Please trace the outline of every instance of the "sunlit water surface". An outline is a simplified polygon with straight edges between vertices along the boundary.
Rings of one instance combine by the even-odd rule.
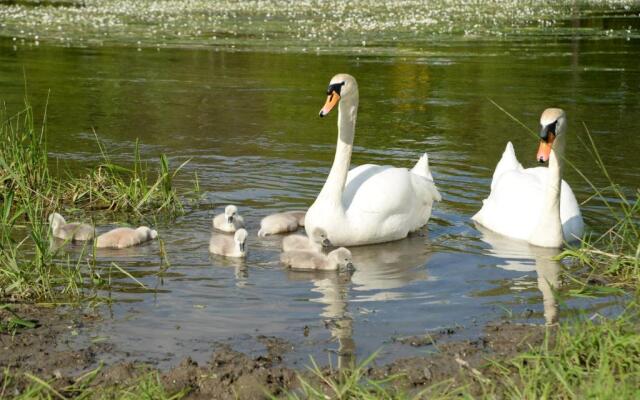
[[[105,314],[105,323],[84,330],[82,334],[116,343],[115,359],[124,355],[171,365],[187,354],[198,360],[209,359],[212,343],[225,342],[247,352],[262,351],[257,335],[274,335],[289,340],[295,348],[286,358],[291,363],[306,362],[308,353],[324,361],[328,353],[364,356],[382,347],[382,360],[415,353],[415,349],[393,342],[391,338],[458,326],[459,336],[475,336],[485,322],[509,315],[538,324],[557,317],[558,309],[548,284],[558,284],[559,263],[548,260],[550,254],[479,231],[469,220],[488,194],[491,175],[507,141],[512,141],[522,164],[534,166],[537,141],[491,103],[492,99],[536,131],[541,110],[549,106],[563,106],[569,118],[568,158],[599,186],[607,183],[582,144],[586,137],[582,121],[587,125],[612,176],[630,194],[639,186],[640,42],[623,40],[435,43],[412,58],[299,55],[205,50],[142,50],[119,48],[17,48],[7,42],[0,47],[0,93],[10,110],[19,110],[26,85],[39,114],[48,95],[49,147],[57,169],[87,167],[101,161],[92,128],[105,143],[113,161],[130,163],[136,139],[140,139],[143,158],[154,164],[166,152],[174,167],[190,159],[176,180],[180,189],[191,189],[196,172],[203,198],[173,222],[153,222],[165,243],[171,265],[160,278],[159,242],[128,250],[98,252],[101,265],[119,264],[147,287],[146,291],[124,276],[115,281],[114,303]],[[260,239],[255,236],[260,219],[271,212],[310,206],[322,185],[332,160],[336,137],[335,115],[320,120],[317,116],[330,77],[337,72],[349,72],[359,80],[360,100],[353,164],[374,163],[411,167],[423,152],[429,152],[433,174],[443,197],[427,227],[405,241],[353,249],[356,270],[353,275],[286,271],[278,262],[280,237]],[[244,262],[208,255],[212,216],[229,203],[237,204],[248,223],[250,256]],[[613,299],[568,300],[559,308],[560,319],[579,309],[589,313],[614,311]],[[601,202],[589,201],[582,209],[590,230],[600,231],[612,222]],[[582,203],[591,196],[591,188],[569,167],[565,177]],[[101,230],[123,221],[109,221]]]

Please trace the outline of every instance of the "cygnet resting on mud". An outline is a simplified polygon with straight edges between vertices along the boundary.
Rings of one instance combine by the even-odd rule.
[[[157,238],[157,231],[144,226],[142,226],[135,229],[125,227],[117,228],[98,236],[96,240],[96,248],[106,248],[121,249],[134,246]]]
[[[317,228],[310,237],[304,236],[306,235],[295,234],[284,237],[282,243],[282,248],[284,252],[298,250],[306,250],[320,252],[323,246],[330,246],[331,244],[327,237],[326,232],[321,228]]]
[[[348,269],[352,268],[352,258],[351,253],[348,249],[341,247],[325,255],[319,252],[298,250],[283,252],[280,259],[283,264],[289,268],[301,270],[324,270],[326,271],[342,269]]]
[[[215,254],[228,257],[245,257],[247,253],[247,247],[246,240],[249,233],[244,229],[240,229],[232,236],[217,234],[213,234],[210,240],[209,248],[209,252]]]
[[[227,205],[223,214],[216,215],[213,219],[213,228],[226,232],[235,232],[239,229],[244,227],[244,222],[243,217],[239,215],[237,207],[234,205]]]
[[[263,237],[269,235],[296,231],[300,227],[305,225],[305,219],[306,211],[289,211],[280,213],[273,214],[266,217],[261,220],[261,227],[258,233],[258,236]]]
[[[48,218],[52,231],[54,237],[65,240],[78,241],[87,241],[93,239],[94,235],[94,228],[88,224],[80,223],[66,223],[65,219],[58,213],[52,213]]]

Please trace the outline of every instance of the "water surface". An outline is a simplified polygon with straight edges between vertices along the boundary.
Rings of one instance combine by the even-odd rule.
[[[559,311],[547,283],[558,282],[559,263],[547,261],[550,255],[478,230],[469,220],[488,194],[491,175],[507,141],[512,141],[519,159],[526,167],[534,166],[537,141],[490,102],[495,101],[536,131],[541,110],[552,105],[564,108],[569,116],[568,158],[598,185],[607,184],[581,143],[586,139],[582,122],[586,123],[613,178],[630,194],[639,187],[640,42],[633,40],[548,40],[433,43],[411,57],[321,55],[181,49],[18,47],[7,41],[0,44],[0,93],[10,110],[20,109],[26,75],[28,92],[39,112],[48,96],[49,147],[59,171],[69,166],[75,174],[101,160],[92,129],[104,141],[114,161],[130,163],[136,139],[140,139],[143,157],[152,164],[165,152],[174,166],[191,159],[176,181],[181,188],[190,188],[197,172],[203,198],[175,221],[154,223],[166,245],[171,266],[162,278],[157,276],[160,266],[158,242],[126,251],[102,251],[97,256],[104,267],[115,261],[150,288],[143,291],[125,277],[116,281],[115,304],[108,309],[105,323],[85,333],[117,343],[117,353],[170,365],[184,355],[208,360],[212,343],[229,342],[244,351],[261,351],[256,335],[275,335],[290,340],[296,349],[287,357],[290,362],[306,361],[307,353],[326,360],[326,353],[367,355],[381,347],[383,360],[414,353],[415,349],[391,342],[393,337],[458,326],[460,335],[475,336],[486,322],[509,314],[539,324]],[[278,262],[280,239],[255,237],[260,218],[274,211],[309,207],[322,185],[332,161],[336,137],[335,115],[321,120],[317,116],[330,77],[338,72],[349,72],[359,80],[360,103],[352,164],[375,163],[411,167],[423,152],[429,152],[434,177],[443,197],[427,227],[404,241],[352,249],[357,269],[353,275],[285,271]],[[250,253],[245,262],[208,255],[212,216],[229,203],[237,204],[250,228]],[[590,230],[600,233],[613,220],[601,203],[591,200],[581,207]],[[568,300],[559,310],[560,319],[575,310],[610,311],[612,300]],[[580,203],[590,198],[592,189],[569,167],[565,174]],[[97,215],[101,230],[121,222]]]

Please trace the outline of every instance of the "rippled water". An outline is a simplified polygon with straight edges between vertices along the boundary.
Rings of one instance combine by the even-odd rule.
[[[124,355],[171,364],[184,354],[207,360],[213,342],[229,342],[245,351],[261,351],[256,335],[276,335],[290,340],[296,349],[289,355],[290,362],[306,361],[307,353],[326,360],[326,351],[364,356],[381,347],[383,360],[412,353],[416,350],[392,342],[390,338],[461,325],[460,335],[476,335],[484,322],[508,314],[538,322],[554,317],[556,305],[547,283],[558,281],[558,263],[548,261],[549,254],[481,232],[469,220],[488,193],[491,174],[508,140],[512,141],[524,166],[534,166],[537,142],[489,101],[494,100],[535,130],[544,107],[561,105],[568,113],[570,128],[566,156],[599,185],[607,184],[581,143],[585,138],[582,120],[589,127],[612,177],[628,192],[636,190],[639,182],[640,42],[622,40],[553,40],[543,41],[434,43],[414,57],[354,56],[218,52],[207,50],[141,50],[121,48],[12,48],[12,43],[0,42],[0,95],[10,109],[18,110],[24,91],[24,74],[32,101],[40,111],[49,90],[48,122],[49,144],[57,168],[90,166],[100,161],[92,127],[106,144],[114,160],[129,162],[136,139],[141,139],[143,158],[155,163],[160,153],[167,153],[174,167],[191,158],[177,184],[188,189],[196,172],[204,198],[173,223],[158,222],[156,226],[166,244],[171,266],[161,278],[158,243],[123,251],[102,251],[97,256],[104,267],[115,261],[150,288],[142,290],[126,278],[120,279],[104,324],[85,332],[118,344],[114,358]],[[260,218],[274,211],[310,206],[322,185],[332,161],[336,134],[335,117],[317,119],[328,80],[337,72],[349,72],[358,79],[361,99],[352,164],[375,163],[411,167],[423,151],[429,152],[434,176],[443,197],[427,227],[404,241],[353,249],[356,271],[352,274],[287,272],[279,263],[279,238],[260,239],[255,236]],[[208,255],[212,216],[230,202],[238,205],[250,228],[250,254],[245,262]],[[585,218],[591,230],[601,231],[611,220],[601,203],[591,201],[582,206]],[[574,308],[593,311],[611,306],[609,299],[569,301],[560,308],[561,319]],[[570,167],[565,173],[580,202],[588,199],[592,190]]]

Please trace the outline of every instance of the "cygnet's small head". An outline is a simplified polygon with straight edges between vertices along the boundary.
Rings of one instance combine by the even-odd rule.
[[[329,253],[329,257],[333,258],[333,259],[337,264],[339,269],[344,270],[349,270],[353,269],[352,256],[351,252],[347,248],[341,247]]]
[[[139,226],[141,227],[136,228],[136,231],[141,233],[143,235],[149,239],[153,240],[157,238],[158,235],[156,230],[153,230],[148,227],[144,226]]]
[[[540,120],[541,129],[540,134],[540,144],[536,158],[540,163],[548,162],[552,148],[555,148],[557,144],[556,139],[560,137],[562,140],[566,127],[566,114],[561,108],[547,108],[542,114]]]
[[[65,224],[65,220],[60,214],[53,212],[55,213],[50,214],[48,218],[49,223],[52,229],[56,229],[60,224]]]
[[[238,212],[237,206],[233,205],[227,205],[225,208],[225,216],[227,220],[228,223],[233,223],[234,220]]]
[[[358,87],[355,78],[348,74],[342,73],[334,76],[330,82],[327,91],[327,99],[323,107],[319,113],[319,117],[323,117],[329,113],[338,103],[342,99],[357,100],[358,94]]]
[[[234,240],[239,249],[241,253],[245,253],[246,251],[246,241],[248,236],[248,232],[244,229],[240,229],[235,232],[234,236]]]
[[[325,230],[321,228],[315,228],[311,234],[311,240],[316,243],[320,243],[323,247],[327,247],[332,246],[331,242],[328,238],[328,236]]]

